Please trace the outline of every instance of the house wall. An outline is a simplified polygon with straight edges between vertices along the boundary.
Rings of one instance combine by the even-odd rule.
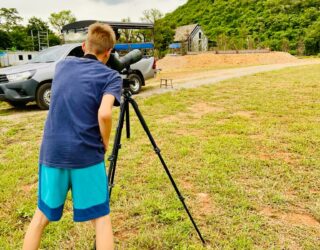
[[[190,45],[189,47],[189,51],[195,52],[204,51],[208,51],[208,39],[205,35],[202,29],[200,27],[194,31],[191,35],[190,42],[189,40]]]
[[[13,65],[18,65],[26,63],[36,56],[39,53],[34,51],[30,52],[26,51],[20,51],[12,52],[4,51],[6,52],[1,52],[0,57],[0,65],[1,67],[5,67]]]

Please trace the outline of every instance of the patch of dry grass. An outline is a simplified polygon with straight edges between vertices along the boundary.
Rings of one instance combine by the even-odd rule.
[[[211,249],[318,249],[320,233],[320,125],[320,65],[314,65],[288,69],[269,73],[259,74],[196,89],[191,89],[137,100],[149,126],[176,181]],[[128,142],[124,137],[119,158],[111,205],[113,224],[117,245],[121,249],[202,249],[200,242],[141,127],[136,117],[132,115],[132,137]],[[24,232],[36,206],[37,163],[42,131],[46,113],[33,110],[15,111],[0,103],[0,156],[0,245],[7,249],[20,248]],[[89,249],[92,245],[93,235],[90,224],[73,224],[71,204],[68,200],[62,222],[51,224],[46,232],[42,244],[43,249]]]

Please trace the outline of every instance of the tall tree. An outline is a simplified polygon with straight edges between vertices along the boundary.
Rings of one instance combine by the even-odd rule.
[[[0,8],[0,28],[8,32],[11,31],[12,31],[13,28],[19,24],[19,22],[23,20],[23,18],[19,16],[17,9],[13,8]]]
[[[27,28],[27,30],[30,35],[31,31],[35,32],[40,31],[45,31],[49,30],[49,27],[47,23],[39,18],[35,17],[31,17],[28,21]]]
[[[49,21],[52,26],[57,32],[60,36],[61,34],[62,27],[68,24],[76,21],[76,17],[72,14],[70,10],[63,10],[63,11],[56,13],[52,13],[49,18]]]
[[[47,22],[44,21],[39,18],[35,17],[31,17],[28,21],[27,27],[26,27],[28,35],[34,34],[33,35],[33,41],[34,49],[37,50],[41,49],[39,47],[38,32],[48,32],[48,40],[49,46],[52,46],[57,45],[61,43],[61,39],[51,31],[49,27]],[[46,39],[45,42],[47,42]]]
[[[10,36],[12,40],[12,45],[15,49],[20,50],[32,50],[33,48],[32,40],[30,36],[29,37],[27,31],[26,27],[19,25],[17,26],[15,26],[10,33]]]
[[[160,11],[160,10],[153,8],[152,9],[144,10],[143,13],[143,18],[142,16],[141,21],[147,21],[145,22],[155,23],[155,22],[163,17],[163,15]]]
[[[158,9],[152,8],[153,9],[148,9],[143,11],[143,17],[140,18],[141,21],[145,22],[152,23],[155,25],[154,28],[154,33],[150,30],[141,30],[139,33],[140,36],[142,36],[143,40],[147,39],[147,40],[151,39],[152,40],[154,39],[153,34],[157,34],[158,32],[162,32],[159,30],[160,26],[155,24],[157,23],[156,22],[160,20],[163,16],[163,14]],[[158,38],[161,36],[157,36]]]
[[[168,49],[169,44],[173,41],[174,34],[175,34],[173,26],[168,23],[163,19],[161,19],[156,21],[154,29],[155,29],[155,34],[154,38],[155,46],[157,52],[157,56],[161,58],[163,56],[164,56]]]
[[[120,35],[121,35],[119,40],[120,42],[124,42],[129,43],[130,40],[131,42],[133,31],[130,29],[122,29],[124,30],[120,30]],[[126,18],[122,18],[121,21],[122,22],[127,23],[131,22],[131,21],[130,17]]]

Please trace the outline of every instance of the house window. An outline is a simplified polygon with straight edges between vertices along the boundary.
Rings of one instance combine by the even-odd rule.
[[[199,39],[203,38],[202,37],[202,33],[200,31],[199,33]]]
[[[32,59],[32,55],[29,54],[28,56],[28,60],[31,60]]]
[[[20,61],[23,61],[23,55],[20,55],[18,56]]]

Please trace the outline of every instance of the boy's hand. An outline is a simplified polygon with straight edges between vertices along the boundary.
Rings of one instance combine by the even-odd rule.
[[[105,150],[106,151],[107,151],[112,124],[112,109],[114,102],[115,98],[112,94],[107,94],[103,96],[100,107],[98,113],[98,117],[100,132]]]

